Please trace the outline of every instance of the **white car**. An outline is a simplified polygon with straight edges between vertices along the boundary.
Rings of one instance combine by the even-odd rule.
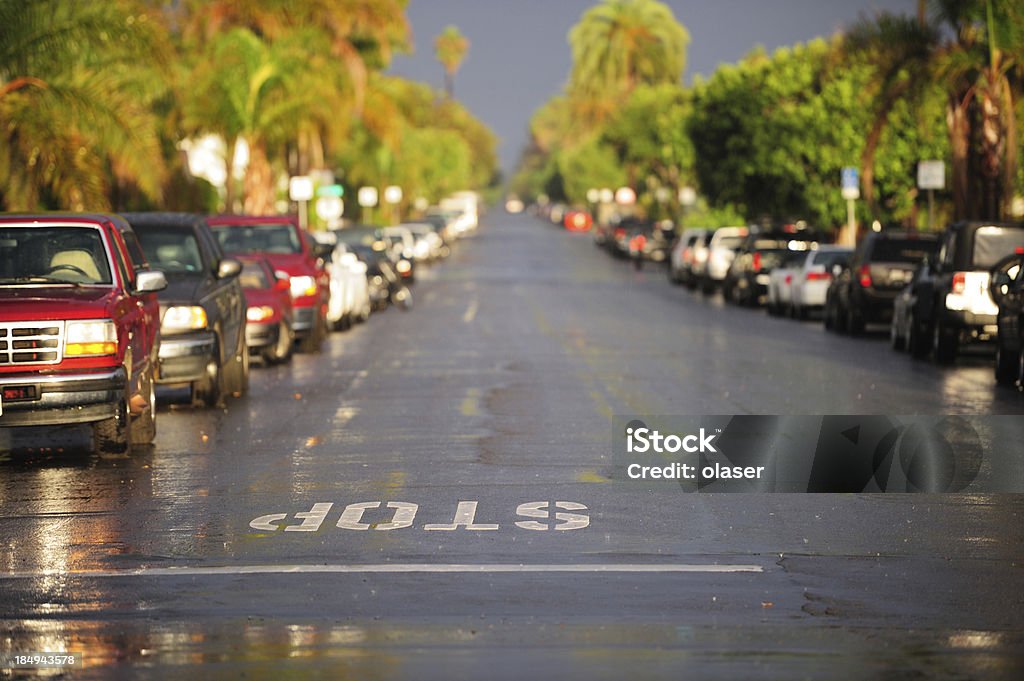
[[[343,243],[336,243],[325,265],[330,278],[330,291],[326,318],[330,327],[335,330],[345,330],[353,324],[365,321],[370,316],[371,308],[369,288],[366,276],[367,267],[355,254],[348,251],[348,247]],[[331,233],[314,233],[314,238],[321,243],[330,243]]]
[[[435,260],[444,256],[444,243],[441,237],[431,225],[422,223],[409,223],[401,226],[410,231],[415,239],[413,254],[415,259],[420,262]]]
[[[747,227],[723,227],[714,231],[708,244],[708,256],[701,287],[704,293],[712,293],[716,287],[720,286],[724,280],[735,257],[735,250],[741,246],[749,231]]]
[[[839,246],[822,245],[816,250],[810,252],[800,267],[794,270],[790,298],[790,306],[792,315],[797,318],[806,318],[810,311],[823,309],[826,299],[827,292],[832,280],[834,267],[848,261],[853,252],[851,249]]]

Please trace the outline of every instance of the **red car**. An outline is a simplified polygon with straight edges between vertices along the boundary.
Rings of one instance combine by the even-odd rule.
[[[79,423],[92,423],[94,449],[102,453],[127,453],[133,444],[150,443],[155,436],[155,372],[159,343],[160,315],[156,292],[167,286],[165,274],[150,270],[131,226],[115,215],[65,214],[23,215],[4,214],[0,216],[0,427],[47,426]]]
[[[290,359],[294,340],[292,304],[289,279],[277,277],[267,258],[255,256],[241,256],[242,270],[240,277],[247,303],[246,341],[250,354],[258,355],[268,363],[283,363]]]
[[[277,272],[281,272],[288,276],[294,312],[293,330],[303,352],[317,352],[327,334],[326,314],[330,288],[329,276],[322,259],[318,256],[314,240],[299,227],[297,219],[293,216],[218,216],[209,218],[208,222],[225,253],[233,256],[256,255],[265,257]]]

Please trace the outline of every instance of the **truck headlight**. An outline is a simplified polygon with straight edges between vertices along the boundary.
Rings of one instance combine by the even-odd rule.
[[[65,356],[80,357],[116,355],[118,347],[117,332],[113,320],[86,320],[84,321],[69,321],[66,326],[65,347]]]
[[[296,298],[316,295],[317,289],[316,281],[313,276],[303,275],[298,276],[292,276],[290,279],[290,290],[292,298]]]
[[[173,306],[166,309],[162,322],[162,329],[166,331],[185,331],[207,328],[208,320],[205,309],[199,306]]]
[[[273,316],[274,312],[273,308],[269,306],[255,306],[247,308],[247,320],[251,322],[260,322]]]

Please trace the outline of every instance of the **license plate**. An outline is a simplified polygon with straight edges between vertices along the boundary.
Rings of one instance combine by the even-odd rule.
[[[15,401],[21,401],[34,400],[38,398],[38,391],[36,386],[32,385],[16,385],[12,386],[4,386],[0,391],[0,396],[4,402]]]

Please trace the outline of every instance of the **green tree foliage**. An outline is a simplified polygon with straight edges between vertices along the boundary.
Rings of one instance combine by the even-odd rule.
[[[118,183],[132,183],[154,200],[159,199],[165,173],[158,133],[159,123],[151,108],[162,93],[163,75],[157,65],[165,63],[168,49],[155,17],[137,2],[126,0],[93,3],[68,0],[43,0],[27,3],[17,0],[0,0],[0,207],[14,211],[42,208],[109,209],[111,190]]]
[[[824,228],[844,223],[846,208],[838,187],[841,168],[855,164],[861,158],[872,114],[863,101],[876,67],[865,60],[838,59],[840,43],[820,41],[777,51],[772,57],[756,52],[736,66],[724,67],[694,89],[694,114],[688,125],[696,149],[696,168],[700,186],[713,205],[736,205],[751,218],[805,219]],[[879,162],[886,172],[876,179],[877,193],[885,199],[871,212],[860,217],[888,222],[906,221],[912,218],[916,162],[923,158],[942,158],[941,110],[933,92],[929,107],[915,112],[904,106],[892,107],[886,120],[897,123],[882,140]]]

